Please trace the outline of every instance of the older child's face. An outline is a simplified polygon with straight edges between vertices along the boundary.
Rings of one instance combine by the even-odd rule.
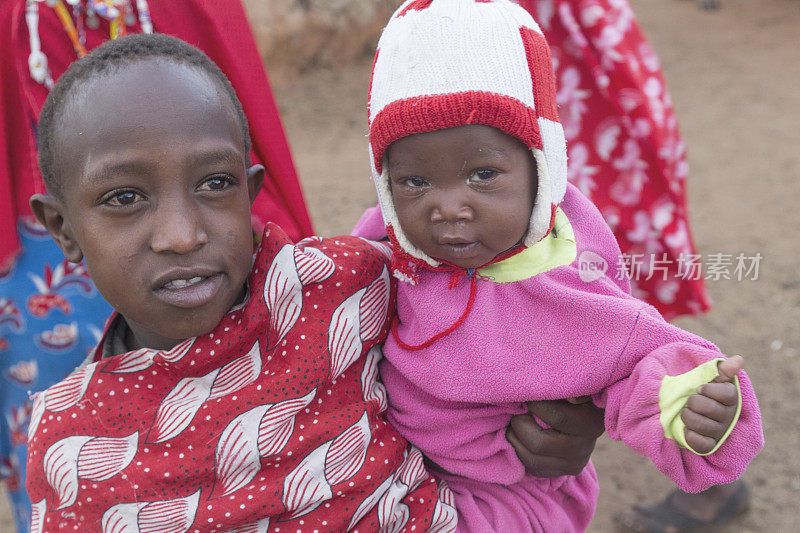
[[[225,92],[202,70],[158,58],[136,62],[79,86],[87,97],[68,104],[55,139],[64,201],[48,200],[52,209],[37,209],[70,261],[84,260],[100,293],[125,317],[140,345],[155,348],[169,348],[181,340],[211,331],[240,295],[251,265],[253,248],[249,209],[263,178],[263,166],[246,167],[243,136],[233,106]]]
[[[537,182],[533,157],[528,149],[521,142],[497,129],[482,125],[469,125],[405,137],[391,144],[387,153],[391,190],[401,227],[410,241],[429,256],[466,268],[481,267],[499,254],[515,245],[524,237],[529,225]]]

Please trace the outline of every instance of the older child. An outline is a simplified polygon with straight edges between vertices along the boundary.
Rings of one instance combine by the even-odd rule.
[[[648,457],[681,488],[693,491],[736,479],[763,444],[758,407],[740,357],[725,359],[712,343],[667,324],[654,309],[630,296],[629,282],[618,274],[619,250],[610,230],[592,204],[566,181],[566,149],[555,105],[555,91],[549,51],[537,25],[524,10],[509,1],[419,0],[403,3],[382,34],[373,69],[369,105],[371,162],[383,217],[375,210],[364,216],[355,232],[376,239],[385,230],[394,248],[393,273],[403,281],[398,289],[398,318],[383,349],[387,359],[380,369],[389,394],[391,422],[437,466],[456,495],[460,531],[579,531],[587,528],[596,503],[597,483],[592,465],[575,477],[544,479],[525,474],[502,435],[510,417],[524,410],[523,401],[588,396],[605,409],[608,434]]]
[[[248,164],[249,134],[241,106],[224,74],[200,51],[171,37],[136,35],[109,42],[70,67],[49,95],[39,123],[40,167],[52,196],[34,195],[31,206],[71,262],[84,260],[100,292],[116,308],[101,342],[85,366],[36,397],[29,431],[28,490],[33,502],[33,531],[264,531],[276,529],[337,531],[411,527],[452,530],[456,518],[449,492],[426,474],[421,456],[384,421],[385,391],[376,381],[378,356],[373,348],[386,333],[394,302],[384,248],[357,238],[309,238],[294,245],[276,225],[268,225],[254,257],[249,209],[264,176],[264,168]]]

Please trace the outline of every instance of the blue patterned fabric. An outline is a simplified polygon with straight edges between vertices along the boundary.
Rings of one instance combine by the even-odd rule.
[[[25,489],[26,436],[31,407],[29,393],[42,390],[61,380],[83,361],[89,351],[99,341],[104,321],[113,310],[96,291],[83,264],[69,264],[43,227],[30,220],[23,220],[18,225],[23,251],[11,270],[0,273],[0,475],[5,481],[16,523],[20,533],[29,531],[30,504]]]

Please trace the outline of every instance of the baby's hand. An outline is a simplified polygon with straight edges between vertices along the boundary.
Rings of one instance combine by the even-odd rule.
[[[681,418],[685,425],[685,435],[687,444],[698,453],[708,453],[713,449],[726,432],[734,418],[738,405],[738,393],[732,380],[744,366],[744,361],[742,357],[737,355],[718,363],[719,376],[710,383],[698,387],[698,393],[690,396],[685,407],[681,412]]]

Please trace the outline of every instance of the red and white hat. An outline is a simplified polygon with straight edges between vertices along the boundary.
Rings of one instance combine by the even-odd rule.
[[[394,14],[381,35],[373,66],[368,105],[370,156],[372,171],[387,231],[410,256],[435,267],[440,264],[414,246],[406,237],[399,224],[390,192],[388,174],[384,163],[385,151],[392,142],[409,135],[470,124],[481,124],[494,127],[518,139],[530,148],[537,165],[538,187],[529,228],[523,244],[530,246],[545,237],[552,227],[555,208],[563,199],[567,181],[565,137],[557,113],[554,77],[549,48],[539,27],[527,11],[508,0],[406,0]]]

